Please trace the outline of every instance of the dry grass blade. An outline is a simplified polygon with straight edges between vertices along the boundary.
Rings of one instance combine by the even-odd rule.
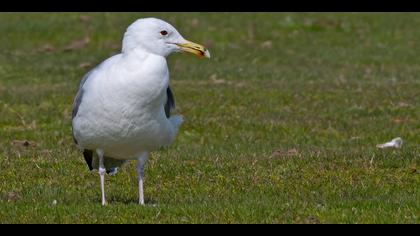
[[[79,50],[84,48],[89,44],[91,40],[89,36],[85,36],[84,38],[76,40],[72,42],[67,46],[63,49],[66,51],[70,51]]]

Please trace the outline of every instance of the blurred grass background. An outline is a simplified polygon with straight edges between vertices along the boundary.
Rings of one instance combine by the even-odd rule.
[[[0,223],[354,223],[419,223],[420,201],[419,189],[420,99],[419,14],[408,13],[0,13],[0,20],[0,185]],[[168,149],[153,153],[146,167],[145,197],[147,206],[137,206],[137,190],[134,163],[124,167],[118,175],[107,178],[106,187],[110,205],[104,208],[100,206],[99,176],[89,172],[71,137],[71,115],[72,101],[81,78],[88,70],[110,56],[120,52],[123,32],[135,19],[150,16],[161,18],[173,24],[186,39],[206,45],[212,53],[212,60],[200,60],[188,55],[173,55],[168,58],[178,113],[183,114],[186,120],[175,143]],[[375,145],[401,136],[405,142],[401,150],[378,150]]]

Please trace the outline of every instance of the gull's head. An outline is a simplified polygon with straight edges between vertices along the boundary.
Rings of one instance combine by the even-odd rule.
[[[205,57],[210,58],[210,52],[203,46],[184,39],[180,33],[170,24],[162,20],[154,18],[144,18],[136,21],[129,26],[124,36],[122,49],[124,53],[132,51],[136,49],[141,49],[149,53],[160,55],[165,57],[174,52],[186,52],[191,53],[199,57]]]

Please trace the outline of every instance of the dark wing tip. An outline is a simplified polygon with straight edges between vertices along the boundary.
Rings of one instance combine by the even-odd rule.
[[[164,107],[165,109],[165,113],[167,118],[171,117],[170,116],[170,112],[174,109],[175,109],[175,100],[171,89],[168,85],[167,92],[167,101]]]
[[[83,153],[83,155],[87,164],[89,168],[89,170],[93,170],[93,152],[90,150],[84,150]]]

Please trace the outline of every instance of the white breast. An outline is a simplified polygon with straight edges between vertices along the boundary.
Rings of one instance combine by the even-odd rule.
[[[152,151],[162,146],[170,145],[175,135],[173,127],[166,117],[163,106],[166,101],[166,92],[169,82],[168,68],[164,57],[139,52],[128,55],[117,55],[104,62],[87,80],[83,88],[84,92],[77,116],[73,120],[74,135],[82,148],[94,150],[98,148],[103,149],[106,155],[118,159],[134,159],[141,153],[145,151]]]

